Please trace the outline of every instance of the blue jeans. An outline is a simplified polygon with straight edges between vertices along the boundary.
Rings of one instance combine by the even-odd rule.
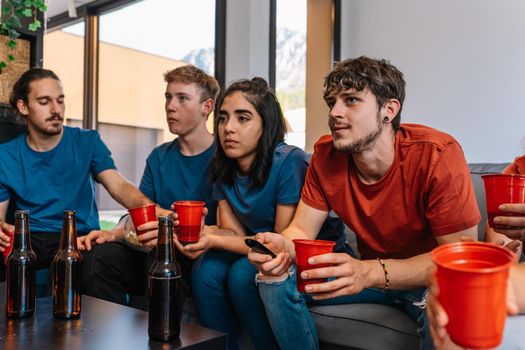
[[[206,327],[221,331],[228,334],[228,349],[233,350],[239,349],[238,341],[239,337],[238,331],[241,325],[247,332],[256,349],[279,349],[274,337],[255,284],[255,277],[257,270],[249,262],[245,256],[227,251],[210,250],[195,262],[192,272],[192,293],[201,322]]]
[[[309,294],[299,293],[296,287],[295,267],[292,267],[290,277],[280,282],[259,282],[258,286],[260,295],[262,300],[270,323],[280,347],[284,350],[293,349],[319,349],[319,341],[314,322],[308,310],[308,305],[326,305],[360,303],[371,303],[395,306],[408,313],[413,319],[417,321],[420,328],[418,332],[422,338],[421,349],[432,349],[432,341],[426,325],[426,314],[422,305],[418,303],[424,299],[426,288],[420,288],[406,291],[390,290],[384,292],[379,289],[369,288],[356,295],[348,295],[326,300],[313,300]]]

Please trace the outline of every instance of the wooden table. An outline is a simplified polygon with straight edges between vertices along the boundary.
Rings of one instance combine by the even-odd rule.
[[[5,283],[0,283],[0,349],[10,350],[19,349],[72,349],[115,350],[124,349],[128,350],[139,349],[190,349],[194,350],[203,349],[226,349],[227,343],[227,336],[223,333],[186,323],[181,323],[181,334],[179,340],[167,343],[152,341],[148,339],[148,313],[143,311],[83,295],[81,317],[75,320],[62,320],[54,318],[52,312],[52,301],[50,297],[37,299],[34,317],[18,320],[5,319]]]

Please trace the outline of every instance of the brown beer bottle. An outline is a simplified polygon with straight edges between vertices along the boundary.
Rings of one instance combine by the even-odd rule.
[[[172,233],[172,221],[171,217],[159,217],[158,222],[158,239],[156,251],[156,260],[149,271],[148,280],[149,318],[148,329],[149,337],[154,340],[166,341],[178,338],[180,331],[180,326],[182,311],[182,298],[181,273],[180,269],[175,260],[173,248]]]
[[[75,211],[71,210],[65,210],[63,217],[63,225],[61,237],[60,246],[54,258],[51,266],[53,282],[53,313],[55,317],[68,319],[80,317],[81,308],[81,284],[82,256],[77,248],[76,225]]]
[[[25,210],[17,210],[15,213],[15,226],[13,248],[6,261],[7,280],[6,299],[5,309],[7,318],[24,318],[34,315],[35,305],[36,287],[35,283],[36,269],[36,254],[31,250],[29,223],[29,211]]]

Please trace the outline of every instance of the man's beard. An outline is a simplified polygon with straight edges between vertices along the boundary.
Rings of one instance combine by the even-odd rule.
[[[63,123],[59,124],[59,126],[50,126],[44,125],[42,128],[42,126],[32,122],[28,119],[28,123],[32,128],[34,130],[38,133],[42,135],[48,136],[52,136],[59,135],[62,131],[63,127]]]
[[[377,121],[377,128],[371,132],[367,135],[359,139],[353,141],[347,144],[341,144],[334,140],[334,148],[338,151],[350,153],[360,153],[370,148],[377,140],[383,129],[383,125],[381,122],[381,116],[379,110],[376,117]]]

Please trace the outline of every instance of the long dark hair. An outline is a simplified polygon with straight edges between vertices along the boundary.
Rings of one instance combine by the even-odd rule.
[[[217,104],[214,119],[214,131],[217,138],[218,138],[219,111],[225,98],[230,95],[236,92],[241,92],[246,99],[255,109],[262,118],[263,130],[258,144],[256,148],[256,153],[254,161],[250,167],[248,175],[250,183],[250,187],[263,187],[267,180],[272,166],[273,153],[278,143],[283,142],[286,132],[286,123],[279,103],[275,95],[270,89],[267,82],[263,78],[255,77],[250,80],[240,80],[233,83],[228,87],[221,97]],[[232,185],[238,169],[238,165],[236,160],[228,158],[220,145],[212,162],[211,171],[211,178],[213,182],[222,182]]]

